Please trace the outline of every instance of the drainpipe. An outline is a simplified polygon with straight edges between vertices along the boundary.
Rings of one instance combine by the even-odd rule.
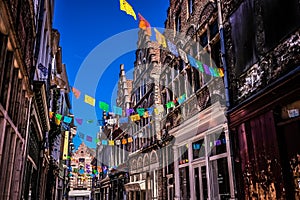
[[[226,107],[229,108],[230,106],[229,90],[228,81],[228,72],[226,60],[225,47],[224,33],[223,26],[222,12],[221,7],[221,2],[222,1],[218,0],[217,1],[218,18],[219,24],[220,41],[221,45],[221,57],[223,65],[224,71],[224,79],[225,93]]]
[[[221,51],[221,57],[223,65],[224,71],[224,82],[225,92],[226,108],[229,109],[230,107],[230,97],[228,79],[228,70],[226,60],[225,44],[224,33],[223,21],[222,17],[221,0],[217,0],[217,7],[219,26],[220,39]],[[231,194],[231,198],[229,198],[235,200],[236,189],[236,185],[234,169],[234,165],[232,165],[232,170],[231,172],[233,180],[232,179],[233,183],[229,184],[233,187],[230,192]],[[229,129],[229,125],[228,128],[228,135],[230,143],[230,147],[229,145],[230,151],[230,158],[231,163],[234,163],[234,161],[232,145],[233,137],[232,139]],[[230,122],[227,111],[226,110],[225,115],[227,119],[227,124],[230,123]],[[232,193],[233,191],[233,195]]]

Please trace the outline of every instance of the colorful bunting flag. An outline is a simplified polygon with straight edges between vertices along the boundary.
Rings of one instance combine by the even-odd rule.
[[[175,107],[175,105],[173,101],[171,101],[166,104],[167,109],[174,107]]]
[[[149,114],[147,110],[146,113],[145,111],[143,117],[146,118],[150,117],[149,116]]]
[[[107,140],[103,140],[101,141],[102,145],[108,145],[108,141]]]
[[[152,107],[148,108],[147,108],[149,116],[150,115],[152,115],[153,114],[154,108]]]
[[[187,55],[186,54],[183,50],[179,48],[179,50],[178,48],[179,54],[182,60],[186,63],[188,63]]]
[[[128,109],[126,109],[126,115],[129,116],[134,113],[134,109],[130,108]]]
[[[216,140],[215,142],[215,146],[217,146],[221,145],[221,140]]]
[[[140,120],[140,115],[138,114],[137,114],[130,116],[130,117],[133,122],[136,121]]]
[[[78,99],[80,96],[81,92],[77,89],[73,87],[72,86],[72,91],[76,99]]]
[[[60,125],[61,122],[62,121],[56,118],[55,119],[55,123],[58,125]]]
[[[80,125],[82,125],[83,119],[75,118],[76,122]]]
[[[193,145],[193,149],[195,150],[199,150],[201,146],[200,144],[196,143],[194,144]]]
[[[178,99],[178,103],[181,104],[185,101],[186,97],[186,94],[181,95]]]
[[[81,132],[78,133],[79,138],[84,139],[84,134]]]
[[[61,120],[62,119],[62,115],[61,114],[57,114],[55,115],[56,119]]]
[[[196,61],[191,55],[187,55],[190,65],[194,67],[197,67],[197,65]]]
[[[100,109],[102,109],[104,111],[109,111],[109,105],[107,103],[103,102],[100,101],[99,104]]]
[[[117,106],[112,107],[114,108],[114,113],[117,115],[122,116],[122,108]]]
[[[94,120],[87,120],[87,123],[90,124],[94,122]]]
[[[50,111],[49,114],[49,118],[52,119],[53,117],[54,112]]]
[[[136,15],[131,5],[125,0],[120,0],[120,10],[124,11],[129,15],[133,16],[133,17],[136,21]]]
[[[116,145],[120,145],[121,143],[121,141],[120,140],[116,140],[115,143]]]
[[[219,73],[219,77],[224,77],[224,75],[223,68],[218,68]]]
[[[131,137],[128,138],[128,143],[129,143],[133,142],[133,138]]]
[[[88,142],[92,142],[92,137],[87,135],[86,138],[86,139]]]
[[[167,40],[168,47],[170,52],[177,57],[179,56],[176,45],[171,42],[172,41]]]
[[[203,64],[204,69],[206,74],[209,75],[211,75],[209,68],[206,64]]]
[[[127,144],[127,139],[122,139],[122,144]]]
[[[67,116],[64,116],[64,120],[62,120],[66,123],[71,123],[72,122],[72,118]]]
[[[145,33],[149,36],[153,35],[152,34],[151,31],[151,27],[149,22],[139,13],[138,12],[139,21],[140,19],[139,24],[139,28],[147,32]]]
[[[139,116],[144,116],[145,110],[144,108],[137,108],[137,112]]]
[[[166,40],[163,34],[161,34],[155,27],[154,30],[156,34],[156,38],[157,42],[165,48],[167,47]]]
[[[95,99],[92,97],[88,95],[85,95],[85,97],[84,102],[92,106],[95,106]]]
[[[109,140],[109,146],[114,146],[114,140]]]
[[[199,71],[203,73],[204,71],[202,64],[200,61],[196,60],[196,64],[199,70]]]

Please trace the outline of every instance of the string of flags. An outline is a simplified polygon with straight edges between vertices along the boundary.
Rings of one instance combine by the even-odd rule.
[[[214,77],[223,77],[224,75],[223,69],[221,68],[209,66],[197,60],[190,55],[183,51],[179,47],[177,51],[177,46],[170,41],[166,39],[164,35],[161,33],[155,28],[154,29],[156,37],[156,41],[164,48],[168,48],[171,53],[177,57],[180,57],[186,63],[190,63],[190,65],[194,67],[199,69],[200,72],[205,73]],[[139,28],[145,31],[147,35],[151,36],[152,35],[151,30],[151,26],[149,22],[139,13],[138,12],[139,22]],[[129,5],[127,1],[123,0],[120,0],[120,10],[124,11],[128,14],[134,17],[135,21],[136,19],[136,15],[131,5]]]

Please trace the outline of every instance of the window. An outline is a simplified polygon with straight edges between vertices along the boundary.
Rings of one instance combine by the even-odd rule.
[[[189,199],[190,197],[190,187],[189,172],[189,168],[188,166],[186,167],[180,168],[179,171],[179,177],[180,187],[181,185],[180,190],[180,195],[181,199]]]
[[[233,41],[233,46],[235,57],[236,74],[239,75],[248,67],[252,65],[257,61],[257,55],[255,45],[255,39],[256,35],[255,28],[255,20],[254,22],[255,16],[254,5],[254,1],[250,0],[245,0],[236,11],[230,18],[230,22],[232,27],[231,34]],[[274,3],[270,4],[271,5]]]
[[[179,160],[179,164],[183,164],[188,163],[188,144],[187,144],[185,145],[184,145],[178,148],[178,154]]]
[[[209,147],[210,153],[209,151],[210,156],[221,154],[226,152],[226,143],[225,132],[218,133],[219,132],[209,135],[209,142],[208,142],[210,149]]]
[[[205,31],[200,37],[200,45],[203,47],[207,46],[208,42],[208,40],[207,31]]]
[[[192,14],[193,12],[194,6],[193,8],[194,4],[194,0],[189,0],[189,14]]]
[[[201,139],[197,141],[193,143],[192,143],[193,159],[196,159],[205,157],[205,146],[204,139]]]
[[[210,35],[211,40],[213,38],[217,35],[219,31],[218,28],[218,20],[216,20],[211,24],[209,25]]]
[[[176,16],[175,21],[176,25],[175,23],[176,31],[179,32],[181,31],[181,22],[180,11]]]
[[[282,0],[262,0],[263,14],[263,20],[265,35],[265,40],[266,44],[265,44],[268,49],[273,47],[275,45],[287,34],[293,30],[300,26],[300,9],[298,0],[292,0],[288,1]]]

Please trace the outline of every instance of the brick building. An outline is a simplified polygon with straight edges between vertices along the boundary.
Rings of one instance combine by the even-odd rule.
[[[229,128],[232,135],[232,144],[234,156],[234,164],[236,176],[236,183],[239,199],[299,199],[300,150],[299,135],[300,128],[299,117],[300,84],[299,79],[299,64],[300,60],[299,53],[299,45],[300,41],[299,32],[300,25],[299,20],[300,16],[299,1],[292,0],[288,3],[278,0],[270,2],[265,0],[259,1],[232,1],[226,0],[221,2],[224,21],[224,32],[226,43],[226,53],[230,93],[229,122]]]

